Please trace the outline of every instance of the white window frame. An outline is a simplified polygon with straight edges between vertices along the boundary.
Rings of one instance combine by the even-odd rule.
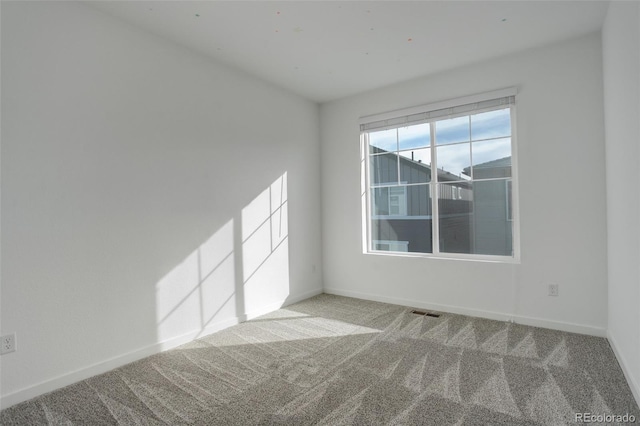
[[[466,107],[475,103],[510,97],[516,97],[518,91],[515,87],[505,89],[394,111],[360,118],[359,123],[361,127],[361,170],[363,229],[363,253],[368,254],[391,256],[402,256],[430,258],[505,263],[520,263],[520,241],[518,179],[518,160],[517,149],[516,108],[515,104],[509,105],[511,117],[511,168],[512,202],[511,207],[512,219],[512,256],[504,256],[477,254],[439,252],[438,191],[439,186],[432,176],[432,181],[428,184],[433,202],[432,207],[433,216],[432,235],[432,253],[386,251],[374,250],[373,246],[371,223],[373,218],[371,208],[371,193],[370,170],[367,135],[370,130],[362,130],[366,125],[377,122],[378,126],[376,130],[384,130],[380,123],[385,122],[389,128],[401,127],[408,117],[416,116],[425,117],[422,121],[413,121],[411,125],[421,122],[436,122],[443,119],[475,114],[497,109],[493,107],[473,110],[464,112],[456,112],[457,107]],[[446,109],[450,110],[449,114],[430,119],[429,114],[433,111],[440,112]],[[435,150],[434,129],[431,125],[431,147]],[[437,158],[432,154],[432,168],[437,169]]]

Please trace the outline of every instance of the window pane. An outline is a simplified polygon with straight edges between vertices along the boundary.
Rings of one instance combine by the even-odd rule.
[[[429,148],[424,149],[419,149],[400,152],[400,179],[401,183],[426,183],[431,181],[431,152]]]
[[[439,145],[461,142],[470,141],[469,116],[464,116],[451,119],[438,121],[435,123],[436,129],[436,144]]]
[[[370,156],[371,184],[398,184],[398,156],[395,154],[381,154],[379,155]]]
[[[511,136],[510,108],[492,111],[471,116],[471,132],[472,140],[487,139],[492,138],[507,137]]]
[[[375,132],[369,132],[369,139],[370,153],[374,154],[385,151],[397,151],[397,129],[391,129]]]
[[[371,239],[372,249],[379,251],[417,252],[432,253],[432,226],[430,189],[428,185],[401,186],[378,188],[371,189],[371,228],[372,232]]]
[[[464,182],[439,185],[439,196],[438,200],[439,212],[440,252],[512,256],[512,222],[509,218],[511,210],[511,202],[509,188],[510,180],[493,180],[470,183]]]
[[[462,144],[450,145],[437,147],[437,153],[438,181],[446,181],[469,180],[471,177],[470,165],[471,161],[470,152],[470,143],[464,143]]]
[[[380,216],[389,216],[389,187],[384,187],[382,188],[375,188],[371,190],[371,213],[373,217]]]
[[[472,143],[473,163],[473,179],[481,179],[507,177],[511,177],[511,138],[498,139]]]
[[[440,184],[438,188],[439,194],[438,198],[439,228],[440,251],[448,253],[473,253],[472,234],[473,196],[473,184],[468,182],[459,182],[454,184]]]
[[[404,150],[414,148],[419,148],[428,147],[430,144],[430,123],[426,123],[422,124],[405,127],[398,128],[398,135],[399,149]]]
[[[475,247],[474,253],[478,254],[512,256],[512,222],[509,217],[511,210],[511,199],[509,190],[510,180],[494,180],[474,182],[474,215]]]

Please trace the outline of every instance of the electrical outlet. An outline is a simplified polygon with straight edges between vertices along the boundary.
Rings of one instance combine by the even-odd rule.
[[[16,337],[15,333],[4,335],[4,336],[0,337],[0,355],[1,355],[16,351]]]
[[[557,284],[549,284],[548,289],[548,295],[551,296],[558,296],[559,294],[559,285]]]

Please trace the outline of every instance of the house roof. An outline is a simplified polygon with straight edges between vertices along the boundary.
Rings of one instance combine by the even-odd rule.
[[[511,167],[512,163],[511,156],[507,156],[502,158],[478,164],[473,166],[474,169],[485,169],[506,168]],[[470,166],[463,169],[463,173],[469,176],[470,174]]]
[[[492,168],[511,167],[511,156],[507,156],[502,158],[475,165],[474,168]],[[467,169],[466,167],[465,170]]]
[[[411,167],[425,169],[431,176],[432,168],[430,164],[423,163],[420,161],[416,161],[404,156],[399,156],[401,162],[407,164]],[[443,169],[438,169],[438,182],[456,181],[460,181],[461,177]],[[390,152],[380,148],[372,146],[371,147],[375,154],[385,154],[383,153],[395,154],[395,152]]]

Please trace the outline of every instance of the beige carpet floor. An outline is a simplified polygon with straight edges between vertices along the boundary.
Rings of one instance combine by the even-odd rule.
[[[638,422],[640,413],[615,357],[606,339],[450,314],[435,318],[413,314],[405,307],[328,295],[320,295],[176,348],[0,411],[1,425],[443,425],[496,425],[575,424],[576,413],[607,415],[633,415]]]

